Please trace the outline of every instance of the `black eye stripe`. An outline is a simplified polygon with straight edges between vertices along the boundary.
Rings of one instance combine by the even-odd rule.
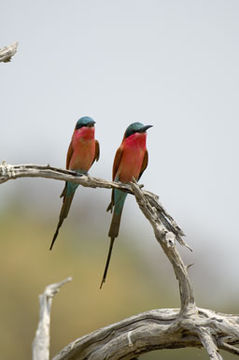
[[[79,129],[83,127],[94,127],[94,124],[92,123],[88,124],[77,124],[75,128],[75,129]]]

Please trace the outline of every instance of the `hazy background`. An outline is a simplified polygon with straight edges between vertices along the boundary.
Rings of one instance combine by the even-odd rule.
[[[0,63],[0,94],[1,116],[0,161],[5,160],[11,164],[26,163],[49,164],[64,167],[67,148],[77,119],[84,115],[92,116],[96,122],[96,136],[101,146],[101,159],[91,170],[91,175],[110,179],[114,153],[121,141],[125,129],[131,122],[138,121],[155,126],[148,131],[149,166],[141,180],[147,189],[159,194],[161,201],[187,234],[186,240],[193,249],[193,253],[180,249],[187,264],[194,263],[190,272],[198,305],[226,312],[238,312],[239,283],[238,278],[238,212],[238,169],[239,21],[239,1],[204,0],[200,1],[144,0],[98,1],[94,0],[8,1],[0,0],[0,48],[19,40],[19,49],[11,63]],[[0,317],[0,343],[1,353],[5,360],[31,358],[31,344],[38,321],[38,296],[48,284],[73,275],[73,282],[66,285],[53,303],[51,349],[52,355],[77,337],[131,315],[154,308],[179,306],[178,287],[171,268],[154,238],[151,228],[140,212],[132,197],[128,197],[123,215],[120,235],[116,243],[108,278],[103,290],[98,291],[108,245],[107,234],[111,216],[104,211],[110,200],[110,191],[78,188],[69,217],[62,228],[53,253],[47,251],[56,226],[61,204],[59,197],[64,183],[43,179],[23,179],[0,185],[0,226],[1,230],[0,277],[1,298]],[[145,355],[142,359],[172,359],[181,355],[183,359],[207,358],[202,350],[169,350]]]

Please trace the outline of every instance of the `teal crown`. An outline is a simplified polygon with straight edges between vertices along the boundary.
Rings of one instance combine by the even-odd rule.
[[[126,138],[132,135],[137,132],[141,133],[146,132],[146,130],[150,128],[151,127],[153,126],[151,125],[145,125],[139,122],[135,122],[131,124],[127,127],[125,134],[125,136]]]
[[[90,127],[94,126],[95,122],[91,117],[86,116],[82,117],[77,121],[75,129],[80,129],[82,127]]]

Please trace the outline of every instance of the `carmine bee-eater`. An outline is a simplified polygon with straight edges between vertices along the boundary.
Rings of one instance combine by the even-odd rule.
[[[100,153],[99,144],[97,140],[95,140],[95,130],[94,126],[95,122],[92,118],[86,116],[79,119],[76,124],[72,137],[71,142],[68,149],[66,161],[66,169],[73,170],[80,174],[87,174],[94,161],[98,161]],[[55,232],[50,248],[50,250],[52,249],[60,228],[64,220],[67,216],[76,190],[79,184],[67,181],[63,190],[61,197],[63,197],[63,202],[56,231]]]
[[[128,126],[126,130],[121,144],[116,153],[113,165],[113,169],[112,176],[114,181],[125,183],[131,182],[134,177],[138,181],[148,165],[148,152],[146,148],[146,130],[153,126],[151,125],[144,125],[138,122],[135,122]],[[107,258],[103,276],[100,288],[101,288],[106,279],[108,269],[112,251],[115,238],[118,236],[122,211],[127,194],[127,193],[117,189],[113,189],[112,194],[111,201],[106,211],[113,211],[113,215],[108,235],[110,238],[110,244]]]

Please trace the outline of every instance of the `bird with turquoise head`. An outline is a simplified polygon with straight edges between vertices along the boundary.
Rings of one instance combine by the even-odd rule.
[[[79,119],[76,124],[72,137],[68,150],[66,160],[66,169],[73,170],[80,175],[87,174],[94,162],[99,160],[100,153],[99,142],[95,138],[95,121],[91,117],[85,116]],[[59,217],[57,228],[54,235],[50,246],[50,250],[52,250],[55,241],[58,235],[59,230],[62,225],[64,220],[68,215],[73,198],[76,190],[78,186],[78,184],[68,181],[67,181],[63,190],[61,197],[63,197],[63,202]]]
[[[128,126],[124,134],[124,136],[120,146],[117,151],[114,159],[112,175],[113,181],[125,183],[128,183],[134,179],[139,180],[148,165],[148,152],[146,148],[146,131],[153,125],[145,125],[139,122],[134,122]],[[106,263],[100,288],[101,288],[106,279],[114,242],[115,238],[118,237],[122,212],[127,193],[117,189],[113,189],[112,194],[111,201],[106,211],[113,211],[113,214],[108,235],[110,238],[110,243]]]

